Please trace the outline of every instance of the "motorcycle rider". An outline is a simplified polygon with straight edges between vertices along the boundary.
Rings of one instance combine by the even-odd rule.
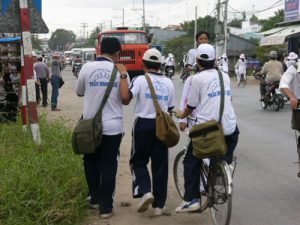
[[[75,72],[75,64],[80,64],[80,69],[82,65],[82,60],[80,56],[78,55],[76,55],[74,61],[73,59],[72,68],[73,75]]]
[[[168,69],[170,69],[168,68],[173,69],[173,73],[172,76],[174,75],[175,71],[175,62],[174,55],[171,53],[169,53],[168,56],[165,61],[166,65],[165,63],[165,73],[168,74]]]
[[[270,51],[269,55],[270,59],[269,61],[265,63],[260,73],[262,74],[260,75],[266,75],[266,78],[261,80],[260,85],[260,89],[261,99],[259,100],[263,101],[265,99],[266,89],[266,85],[271,83],[273,82],[280,81],[281,77],[283,73],[283,67],[281,63],[277,60],[277,52],[275,51]]]

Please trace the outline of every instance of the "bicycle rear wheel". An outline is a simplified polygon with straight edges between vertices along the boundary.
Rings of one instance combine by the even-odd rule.
[[[175,158],[173,168],[173,175],[176,189],[181,199],[183,199],[184,191],[184,168],[183,161],[185,153],[186,150],[184,149],[180,151]]]
[[[226,171],[225,166],[229,166],[225,163],[227,162],[217,162],[214,169],[213,173],[212,187],[211,185],[212,190],[211,191],[212,195],[211,210],[211,215],[214,225],[228,225],[230,224],[232,205],[232,191],[231,191],[228,183],[230,178],[230,184],[232,178],[228,176],[231,176],[229,169],[229,168]]]

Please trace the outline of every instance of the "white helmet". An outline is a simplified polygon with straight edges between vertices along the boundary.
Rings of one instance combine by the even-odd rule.
[[[170,57],[174,57],[175,56],[171,53],[168,53],[169,58]]]

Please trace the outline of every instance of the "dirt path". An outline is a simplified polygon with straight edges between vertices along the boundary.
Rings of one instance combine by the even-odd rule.
[[[166,205],[167,210],[171,212],[171,216],[152,217],[152,209],[149,209],[146,213],[138,214],[136,211],[137,200],[132,198],[131,189],[131,175],[128,162],[130,154],[131,143],[130,130],[132,125],[131,121],[126,120],[125,129],[126,134],[122,141],[120,152],[121,152],[119,163],[117,178],[114,213],[113,217],[104,220],[100,218],[98,212],[94,211],[88,210],[88,219],[81,225],[148,225],[152,224],[161,225],[176,225],[211,224],[211,219],[207,210],[201,214],[197,213],[193,214],[177,214],[173,211],[181,201],[175,189],[171,167],[173,166],[173,162],[170,161],[169,166],[170,170],[169,175],[168,197]],[[69,68],[66,68],[63,72],[63,77],[65,81],[65,84],[60,91],[59,95],[58,106],[63,111],[57,112],[51,112],[50,107],[44,108],[38,107],[39,113],[47,113],[47,119],[51,121],[61,117],[66,119],[68,126],[73,127],[82,112],[82,98],[77,97],[74,92],[74,90],[76,79],[72,76]],[[125,116],[130,115],[132,116],[132,108],[125,108]],[[122,207],[120,203],[125,202],[131,203],[129,207]],[[51,85],[49,85],[49,102],[51,97]]]

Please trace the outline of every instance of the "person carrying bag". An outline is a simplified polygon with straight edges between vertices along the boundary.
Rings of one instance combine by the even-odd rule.
[[[155,108],[156,112],[156,137],[168,147],[173,147],[178,144],[180,137],[179,131],[175,123],[169,113],[167,112],[162,111],[157,100],[157,97],[152,83],[150,78],[148,74],[144,74],[147,81],[151,94]]]
[[[75,154],[88,154],[95,153],[95,149],[101,144],[102,138],[102,128],[103,130],[102,121],[102,111],[109,96],[115,81],[117,73],[117,68],[114,66],[111,78],[110,79],[99,109],[96,114],[94,118],[90,119],[83,119],[83,117],[78,121],[72,133],[72,147]]]

